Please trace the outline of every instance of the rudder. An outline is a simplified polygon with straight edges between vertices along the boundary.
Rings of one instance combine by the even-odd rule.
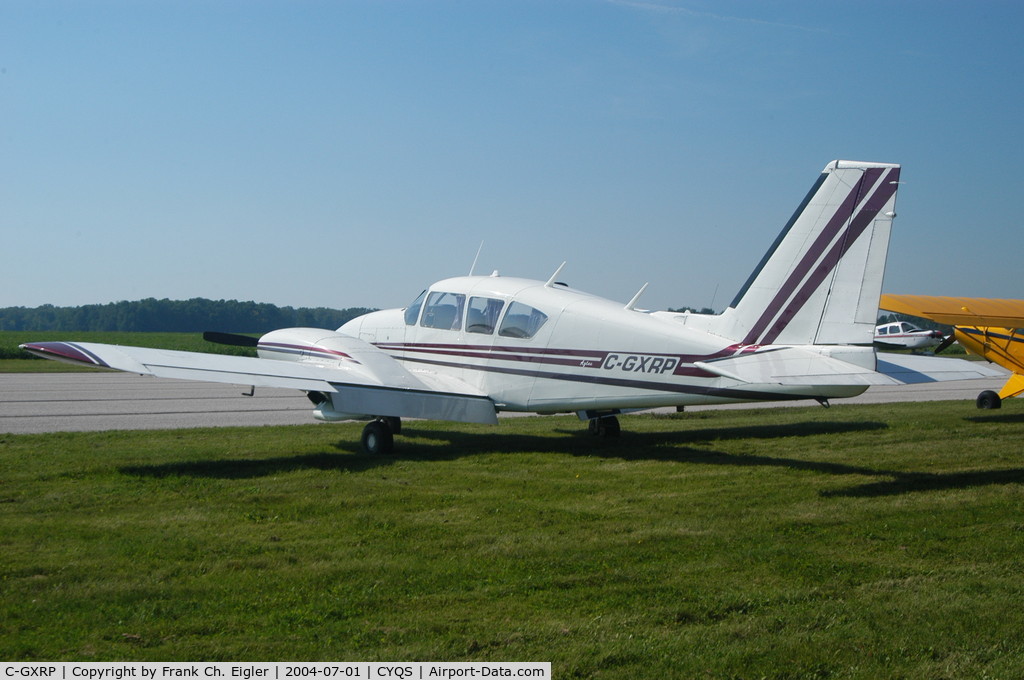
[[[900,171],[898,164],[833,161],[826,168],[728,309],[719,317],[716,331],[744,345],[871,344],[882,283]]]

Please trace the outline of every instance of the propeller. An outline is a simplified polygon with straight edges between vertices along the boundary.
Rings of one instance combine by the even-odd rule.
[[[238,334],[212,331],[203,332],[203,340],[219,344],[247,347],[257,347],[259,340],[251,336]]]

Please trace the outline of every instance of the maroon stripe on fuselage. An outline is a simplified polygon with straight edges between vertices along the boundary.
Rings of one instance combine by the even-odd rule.
[[[601,369],[610,355],[630,356],[629,355],[670,357],[678,361],[671,375],[693,377],[714,377],[714,374],[694,366],[694,362],[715,359],[733,355],[740,349],[739,345],[731,345],[715,352],[707,354],[677,354],[642,352],[569,349],[535,348],[501,346],[493,347],[461,344],[407,343],[378,343],[377,347],[384,351],[479,359],[491,362],[499,361],[520,362],[594,369]],[[435,363],[455,368],[482,369],[479,364],[446,362],[433,362],[412,357],[394,356],[400,360],[421,361],[425,363]]]
[[[603,356],[608,352],[601,350],[564,349],[541,347],[524,347],[493,345],[456,344],[448,343],[395,343],[381,342],[374,345],[380,348],[386,350],[418,351],[422,349],[431,351],[441,349],[459,350],[470,349],[475,350],[527,354],[577,356],[584,357]]]
[[[871,190],[883,172],[882,168],[868,168],[863,174],[859,182],[855,185],[787,279],[743,340],[741,344],[769,344],[760,336],[779,315],[783,308],[830,244],[834,240],[853,212],[861,198]]]
[[[544,348],[523,348],[458,344],[412,343],[381,343],[376,345],[381,350],[393,352],[398,351],[492,360],[500,360],[570,366],[588,366],[601,364],[610,352],[597,350],[551,350]]]
[[[599,374],[571,374],[486,365],[470,365],[420,358],[406,358],[405,361],[436,366],[471,369],[500,374],[610,386],[633,389],[640,389],[681,394],[702,395],[706,396],[755,401],[776,400],[780,401],[810,399],[814,395],[798,395],[764,392],[739,388],[722,388],[689,384],[648,381],[611,377]],[[713,374],[704,372],[707,377],[718,377]]]

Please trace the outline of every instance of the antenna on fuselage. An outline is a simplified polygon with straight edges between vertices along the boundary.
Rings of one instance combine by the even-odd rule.
[[[556,284],[556,279],[559,275],[568,262],[563,261],[545,284],[545,287],[552,287]]]
[[[634,310],[637,303],[649,284],[647,281],[639,290],[625,307],[626,310]]]
[[[471,268],[468,275],[473,277],[474,273],[476,264],[483,247],[484,243],[482,240],[472,263]]]

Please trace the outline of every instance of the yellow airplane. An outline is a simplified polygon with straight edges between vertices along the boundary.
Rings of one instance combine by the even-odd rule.
[[[888,311],[926,318],[935,322],[954,326],[954,333],[935,350],[939,352],[954,341],[958,341],[967,351],[978,355],[1011,371],[1012,375],[998,393],[988,390],[982,392],[977,399],[978,409],[1000,409],[1002,399],[1017,396],[1024,392],[1024,319],[1024,300],[1018,300],[882,294],[879,307]]]

